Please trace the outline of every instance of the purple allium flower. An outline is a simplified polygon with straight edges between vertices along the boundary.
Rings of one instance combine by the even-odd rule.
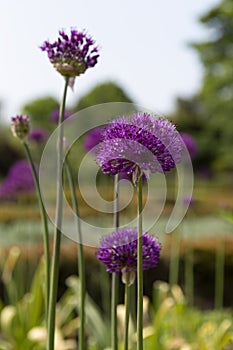
[[[51,122],[56,123],[58,123],[59,119],[59,115],[60,113],[59,109],[54,110],[51,114],[50,117]],[[72,114],[70,111],[66,110],[65,109],[64,116],[64,120],[68,119]]]
[[[33,178],[31,168],[28,161],[26,160],[19,160],[13,164],[9,170],[8,174],[4,181],[2,183],[0,187],[0,198],[6,199],[9,198],[15,198],[21,193],[29,192],[33,191],[35,187]],[[35,165],[37,172],[39,169],[38,165],[36,163]]]
[[[51,43],[49,41],[45,41],[41,47],[42,51],[46,51],[48,55],[50,61],[58,72],[64,76],[73,77],[78,76],[86,71],[87,69],[96,65],[99,56],[97,46],[94,46],[95,41],[85,33],[72,29],[69,36],[63,31],[59,31],[59,38],[55,42]]]
[[[103,138],[103,134],[104,128],[103,126],[99,127],[96,127],[90,130],[87,134],[84,141],[84,146],[87,152],[92,151],[95,146],[96,146],[101,142]]]
[[[47,130],[46,130],[42,128],[38,128],[31,130],[31,131],[28,136],[28,137],[30,140],[34,140],[35,142],[40,143],[44,142],[47,138],[48,134]]]
[[[28,134],[30,130],[30,120],[28,116],[24,115],[19,115],[15,117],[12,117],[11,120],[11,129],[14,136],[18,138],[22,141],[24,141]]]
[[[133,272],[137,270],[137,229],[122,229],[102,238],[97,254],[97,258],[107,266],[107,271],[111,273],[119,273],[123,271],[129,272]],[[143,231],[142,238],[142,250],[143,266],[143,270],[147,270],[156,266],[159,262],[161,246],[157,239],[148,233]]]
[[[194,158],[196,156],[198,148],[197,145],[196,141],[190,134],[184,133],[180,133],[180,135],[189,153],[191,158]]]
[[[131,176],[137,180],[138,175],[140,171],[147,176],[150,173],[160,172],[162,173],[171,170],[181,159],[181,153],[183,146],[182,140],[172,123],[165,119],[161,118],[157,119],[146,113],[136,113],[129,120],[125,117],[120,117],[110,123],[103,133],[103,141],[100,145],[96,153],[97,164],[101,167],[103,173],[113,175],[124,172]]]

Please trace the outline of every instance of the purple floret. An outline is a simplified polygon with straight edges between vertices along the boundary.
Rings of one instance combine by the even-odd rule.
[[[111,273],[120,273],[123,269],[128,272],[132,272],[137,270],[137,229],[122,229],[102,238],[99,249],[97,253],[97,258],[107,266],[107,271]],[[142,248],[143,270],[147,270],[156,266],[160,258],[160,254],[161,246],[157,239],[153,236],[146,232],[143,232],[142,237]]]

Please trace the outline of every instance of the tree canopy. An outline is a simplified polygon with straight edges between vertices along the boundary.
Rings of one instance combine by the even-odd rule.
[[[23,114],[27,114],[30,118],[34,127],[40,126],[47,128],[51,128],[51,123],[50,119],[51,113],[55,110],[59,108],[59,104],[57,100],[50,96],[47,96],[42,98],[38,98],[30,102],[23,106],[22,110]]]
[[[105,82],[97,85],[86,94],[82,97],[79,100],[77,104],[74,108],[75,111],[81,110],[88,107],[103,103],[116,102],[127,102],[131,104],[132,100],[129,96],[120,86],[113,82],[109,81],[110,82]]]
[[[220,170],[233,170],[233,154],[232,150],[233,130],[233,120],[232,116],[233,106],[233,0],[223,0],[221,3],[209,11],[200,18],[200,21],[209,31],[208,39],[202,42],[192,44],[192,46],[198,53],[203,66],[203,78],[200,90],[195,96],[188,100],[179,99],[177,105],[176,115],[184,128],[187,129],[196,135],[200,144],[202,155],[205,155],[204,159],[215,169]]]
[[[233,154],[232,150],[233,130],[233,120],[232,116],[233,106],[233,0],[223,0],[220,4],[201,17],[200,21],[210,30],[210,36],[209,40],[194,45],[199,54],[202,63],[204,67],[204,73],[203,82],[200,93],[200,97],[206,114],[206,136],[208,141],[211,141],[210,146],[215,148],[216,152],[216,156],[215,167],[221,169],[233,169]]]

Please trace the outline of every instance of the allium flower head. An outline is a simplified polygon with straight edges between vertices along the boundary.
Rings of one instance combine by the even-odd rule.
[[[146,176],[150,173],[161,172],[161,173],[171,170],[181,159],[181,153],[183,145],[182,141],[174,125],[166,119],[160,118],[156,119],[150,115],[145,113],[136,113],[129,119],[125,117],[120,117],[110,123],[103,133],[103,141],[100,145],[96,153],[97,164],[101,167],[103,173],[113,175],[124,172],[131,176],[137,180],[137,176],[140,172]]]
[[[45,141],[48,135],[48,134],[47,130],[46,130],[42,128],[38,128],[31,130],[31,131],[28,136],[29,139],[35,141],[37,143],[41,143]]]
[[[191,158],[194,158],[196,156],[198,149],[196,140],[189,134],[185,133],[180,133],[180,135],[189,153]]]
[[[30,130],[30,121],[28,116],[24,115],[18,115],[20,116],[12,117],[11,120],[11,129],[14,136],[18,138],[22,141],[24,141],[28,134]]]
[[[56,123],[58,123],[59,119],[60,112],[59,109],[56,109],[51,113],[50,118],[51,122]],[[65,110],[64,113],[64,120],[68,119],[72,114],[69,110]]]
[[[49,41],[45,41],[41,47],[42,51],[46,51],[49,59],[55,68],[61,75],[71,77],[75,77],[85,72],[88,68],[93,67],[96,65],[99,56],[97,46],[94,46],[94,41],[88,36],[83,32],[79,32],[73,28],[68,36],[64,31],[59,31],[59,38],[55,42],[51,43]]]
[[[122,229],[102,238],[99,249],[97,253],[97,258],[107,266],[107,271],[111,273],[116,272],[114,273],[127,272],[133,272],[137,270],[137,229]],[[146,232],[143,232],[142,237],[142,250],[143,266],[143,270],[147,270],[156,266],[158,263],[160,256],[161,245],[155,237]]]

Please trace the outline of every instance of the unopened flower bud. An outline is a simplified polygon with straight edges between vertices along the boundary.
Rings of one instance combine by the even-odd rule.
[[[11,122],[11,129],[14,136],[18,138],[23,142],[29,133],[30,129],[30,120],[28,116],[24,115],[18,115],[20,116],[12,117]]]

